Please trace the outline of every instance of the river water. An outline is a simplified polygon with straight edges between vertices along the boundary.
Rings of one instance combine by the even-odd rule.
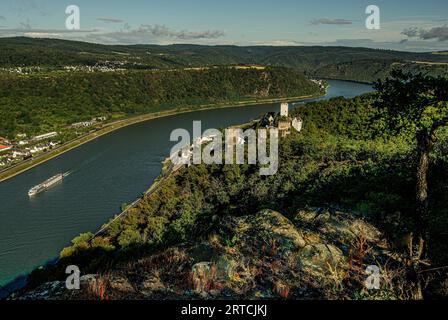
[[[120,211],[120,206],[124,203],[131,203],[148,189],[161,170],[161,162],[165,159],[174,143],[169,140],[171,130],[182,127],[191,131],[193,120],[202,120],[202,130],[210,128],[222,128],[249,121],[269,111],[279,111],[279,104],[265,104],[261,105],[204,111],[172,116],[153,120],[123,128],[62,155],[7,181],[0,183],[0,287],[22,275],[58,256],[61,249],[69,244],[71,239],[83,232],[98,230],[103,224]],[[326,97],[317,100],[339,96],[352,97],[373,90],[369,85],[350,82],[328,80],[331,86]],[[68,171],[74,172],[60,184],[32,199],[28,198],[27,191],[33,186],[58,173]]]

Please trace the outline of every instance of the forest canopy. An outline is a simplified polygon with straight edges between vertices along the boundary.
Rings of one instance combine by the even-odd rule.
[[[52,73],[36,74],[26,76],[0,75],[0,117],[2,121],[0,136],[11,136],[23,132],[30,134],[47,132],[75,122],[89,120],[96,116],[132,115],[176,109],[182,107],[196,107],[207,104],[234,102],[250,99],[261,99],[318,95],[322,93],[320,86],[306,79],[300,72],[284,68],[248,69],[239,69],[228,67],[193,70],[101,72]]]

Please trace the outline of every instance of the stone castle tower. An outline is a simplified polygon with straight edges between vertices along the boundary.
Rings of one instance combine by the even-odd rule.
[[[287,103],[281,103],[280,110],[280,116],[283,117],[288,117],[289,113],[289,104]]]

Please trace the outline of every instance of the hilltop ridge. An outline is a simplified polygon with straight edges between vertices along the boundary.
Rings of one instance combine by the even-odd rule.
[[[42,67],[50,69],[59,69],[72,65],[78,66],[83,65],[91,66],[108,64],[112,66],[128,69],[141,69],[145,70],[196,67],[215,65],[255,64],[295,68],[312,76],[335,79],[371,82],[385,76],[399,63],[402,68],[417,72],[421,71],[442,74],[447,73],[448,56],[431,52],[425,53],[404,52],[389,50],[364,48],[311,46],[307,47],[239,46],[222,45],[218,46],[191,45],[187,44],[165,45],[106,45],[54,39],[37,39],[21,37],[15,38],[0,38],[0,64],[1,68],[20,67]],[[430,64],[435,62],[442,63],[438,65]]]

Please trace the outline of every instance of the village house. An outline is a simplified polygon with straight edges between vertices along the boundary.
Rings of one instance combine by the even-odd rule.
[[[27,145],[30,143],[26,140],[22,140],[18,142],[18,145],[21,146]]]
[[[318,86],[322,89],[326,89],[326,84],[323,80],[319,80],[311,79],[311,81],[318,85],[320,85]]]
[[[2,144],[6,145],[10,143],[8,139],[1,137],[0,138],[0,144]]]
[[[267,128],[271,128],[273,127],[275,123],[275,119],[276,113],[274,112],[268,112],[270,113],[266,113],[261,120],[261,122],[260,122],[262,126]]]
[[[22,157],[26,155],[26,153],[19,151],[14,151],[12,154],[12,158],[15,159],[19,157]]]
[[[71,124],[70,127],[73,128],[78,128],[89,127],[95,124],[94,122],[90,121],[83,121],[85,122],[80,122]]]
[[[97,117],[93,119],[92,120],[92,121],[103,122],[107,120],[107,117],[105,116],[100,116],[102,117]]]
[[[303,127],[303,120],[300,118],[294,118],[292,121],[292,126],[297,132],[301,132],[301,131]]]
[[[12,149],[13,148],[12,146],[4,145],[0,144],[0,153],[3,153],[8,151]]]
[[[85,121],[71,124],[70,127],[71,128],[77,128],[90,127],[98,123],[99,122],[103,122],[107,120],[107,117],[103,116],[101,117],[96,117],[89,121]]]
[[[42,135],[36,136],[32,138],[32,141],[39,141],[51,138],[56,136],[59,134],[56,132],[49,132],[51,133],[47,133]]]

